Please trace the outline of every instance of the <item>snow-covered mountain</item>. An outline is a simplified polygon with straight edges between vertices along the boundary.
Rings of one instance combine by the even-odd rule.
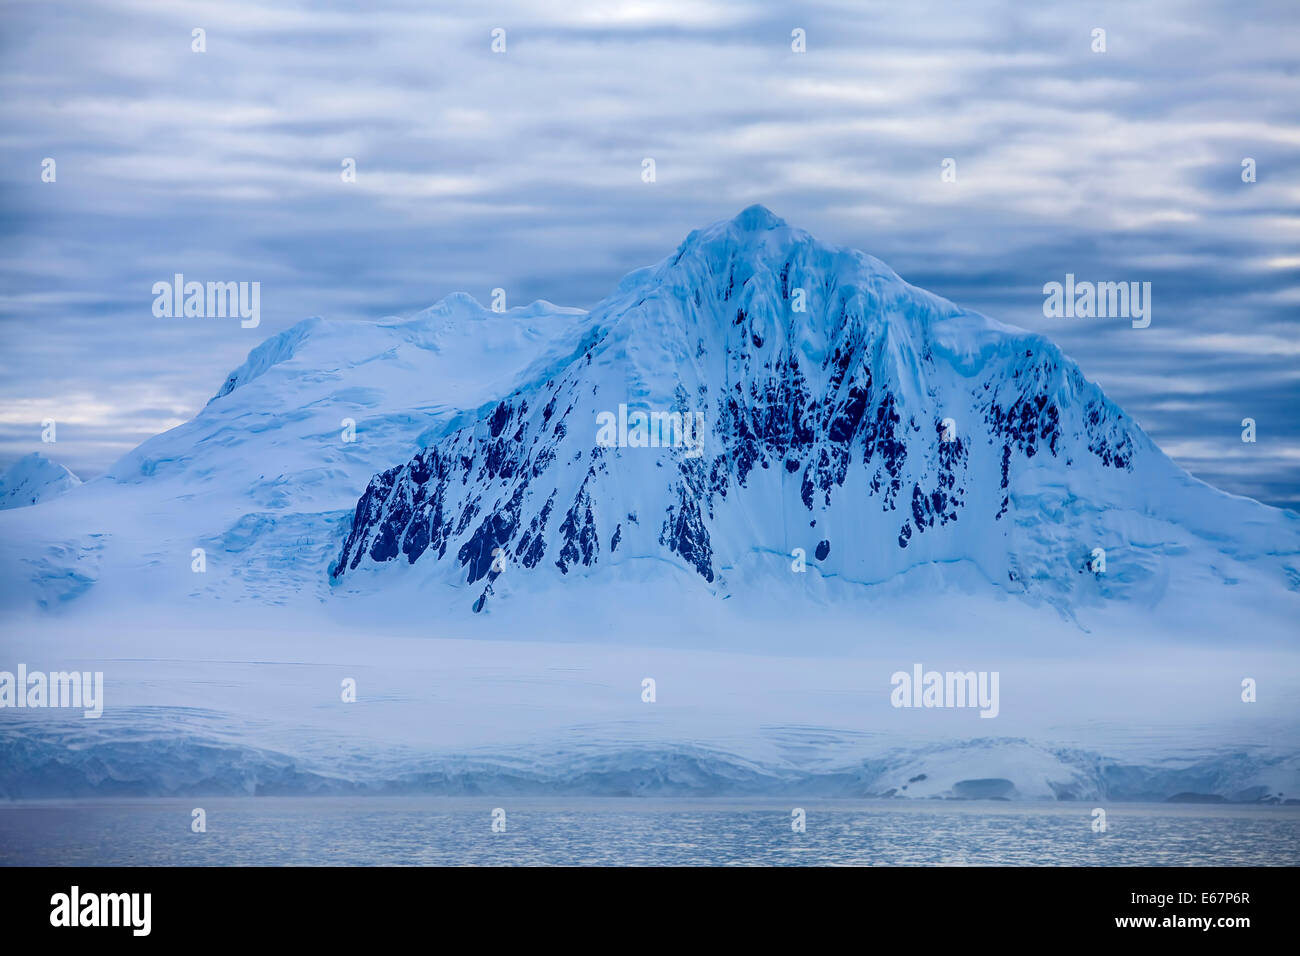
[[[481,610],[531,577],[553,585],[577,577],[682,570],[701,587],[726,597],[737,584],[799,590],[801,561],[815,577],[871,586],[928,565],[1063,609],[1118,599],[1156,605],[1175,577],[1191,590],[1218,589],[1225,601],[1244,578],[1276,592],[1300,587],[1300,523],[1295,515],[1216,491],[1177,468],[1051,341],[967,311],[910,285],[870,255],[828,246],[758,206],[693,234],[663,263],[631,274],[585,319],[591,344],[568,363],[511,392],[482,415],[372,479],[360,500],[331,576],[342,584],[386,564],[414,564],[423,576],[464,592],[463,606]]]
[[[9,608],[110,602],[217,607],[381,602],[388,615],[491,610],[579,593],[579,584],[667,585],[715,599],[736,596],[790,602],[871,599],[910,581],[925,595],[955,589],[1018,596],[1074,616],[1083,608],[1264,604],[1300,598],[1300,522],[1296,515],[1218,492],[1180,470],[1048,340],[983,317],[909,285],[873,257],[823,244],[758,206],[691,234],[671,257],[629,275],[590,313],[539,303],[498,315],[459,294],[409,319],[369,323],[308,319],[258,345],[192,421],[147,441],[96,479],[45,505],[0,513],[0,603]]]
[[[39,453],[33,452],[20,458],[0,475],[0,510],[25,507],[62,494],[68,490],[81,484],[81,480],[67,468],[50,460]]]
[[[8,711],[0,724],[0,796],[303,792],[732,793],[1156,800],[1184,795],[1265,803],[1300,799],[1295,621],[1300,617],[1300,516],[1212,490],[1177,467],[1047,339],[974,314],[910,285],[869,255],[830,247],[756,206],[692,235],[663,263],[630,274],[590,313],[541,303],[497,315],[459,294],[406,321],[304,321],[256,347],[192,421],[143,443],[100,477],[34,506],[0,511],[0,668],[104,670],[107,701],[101,721],[65,711]],[[890,675],[919,666],[1000,673],[1002,696],[996,722],[968,708],[895,708]],[[646,677],[659,681],[653,707],[642,694]],[[359,687],[356,702],[340,701],[342,681]]]
[[[495,314],[461,293],[409,318],[366,323],[309,318],[257,345],[193,420],[144,442],[95,479],[49,505],[0,515],[0,602],[12,609],[32,603],[48,608],[93,596],[143,606],[200,597],[221,603],[281,604],[327,597],[326,574],[360,490],[375,471],[416,451],[446,428],[474,418],[499,395],[534,377],[527,369],[554,349],[563,358],[581,345],[564,341],[585,313],[540,302]],[[195,573],[195,549],[204,549],[204,573]]]

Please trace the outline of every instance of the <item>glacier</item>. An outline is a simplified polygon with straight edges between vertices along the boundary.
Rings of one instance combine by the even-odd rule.
[[[1284,650],[1251,652],[1246,664],[1254,673],[1287,675],[1269,681],[1268,699],[1250,709],[1233,699],[1239,649],[1174,647],[1154,661],[1149,648],[1115,639],[1044,653],[1003,643],[996,655],[926,642],[929,657],[996,659],[1005,688],[1000,717],[985,723],[971,710],[900,711],[889,707],[889,671],[915,651],[916,636],[905,633],[854,651],[814,657],[798,646],[758,653],[630,644],[393,635],[322,626],[314,633],[185,629],[181,640],[175,626],[112,634],[63,634],[60,662],[92,662],[105,673],[105,714],[92,722],[71,711],[31,710],[1,713],[0,798],[383,793],[476,794],[743,795],[1107,801],[1190,799],[1254,803],[1292,803],[1300,796],[1300,758],[1294,747],[1295,657]],[[27,660],[49,660],[50,634],[30,633],[5,650]],[[651,705],[640,698],[643,677],[656,678],[659,698]],[[340,701],[342,680],[356,680],[357,702]]]

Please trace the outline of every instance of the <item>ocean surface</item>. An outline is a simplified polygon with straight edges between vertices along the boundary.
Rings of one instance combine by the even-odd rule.
[[[519,865],[1300,865],[1300,806],[1116,804],[1106,806],[1106,831],[1093,832],[1093,804],[957,801],[717,799],[414,797],[242,797],[238,798],[35,801],[0,804],[0,865]],[[807,831],[792,830],[792,811],[803,808]],[[206,832],[192,832],[195,808],[205,811]],[[504,811],[504,832],[493,832],[495,810]]]

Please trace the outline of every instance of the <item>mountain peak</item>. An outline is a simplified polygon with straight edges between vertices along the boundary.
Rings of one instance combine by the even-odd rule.
[[[786,221],[776,215],[767,207],[761,204],[752,204],[744,209],[730,220],[731,225],[738,230],[746,232],[755,232],[766,231],[787,226]]]
[[[678,248],[676,259],[692,251],[724,248],[728,250],[772,247],[774,240],[776,245],[785,246],[794,241],[811,241],[812,237],[802,230],[795,229],[765,206],[754,204],[742,210],[732,218],[719,220],[709,225],[692,231]]]
[[[1094,549],[1121,549],[1129,516],[1159,512],[1171,526],[1200,521],[1177,493],[1189,480],[1048,340],[994,322],[906,283],[884,263],[856,250],[825,244],[757,204],[690,234],[675,255],[626,277],[613,295],[596,306],[573,351],[537,370],[532,382],[446,431],[412,458],[374,476],[360,500],[330,579],[396,560],[423,564],[450,586],[475,588],[474,612],[528,579],[581,574],[647,560],[694,576],[713,593],[732,595],[742,579],[791,585],[788,556],[802,553],[821,577],[866,585],[900,577],[922,566],[971,568],[982,582],[1066,609],[1117,595],[1148,601],[1159,589],[1156,575],[1103,578],[1092,567]],[[502,579],[503,566],[522,568]]]

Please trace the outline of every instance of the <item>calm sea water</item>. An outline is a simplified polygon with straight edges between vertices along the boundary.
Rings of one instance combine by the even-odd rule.
[[[1300,808],[1251,806],[1109,805],[1106,833],[1092,832],[1091,804],[1022,805],[996,802],[640,799],[321,797],[48,801],[0,804],[0,863],[43,865],[584,865],[1300,865]],[[806,811],[806,833],[792,832],[791,811],[797,805]],[[205,809],[207,832],[191,832],[192,810]],[[504,809],[506,832],[492,832],[493,810]]]

